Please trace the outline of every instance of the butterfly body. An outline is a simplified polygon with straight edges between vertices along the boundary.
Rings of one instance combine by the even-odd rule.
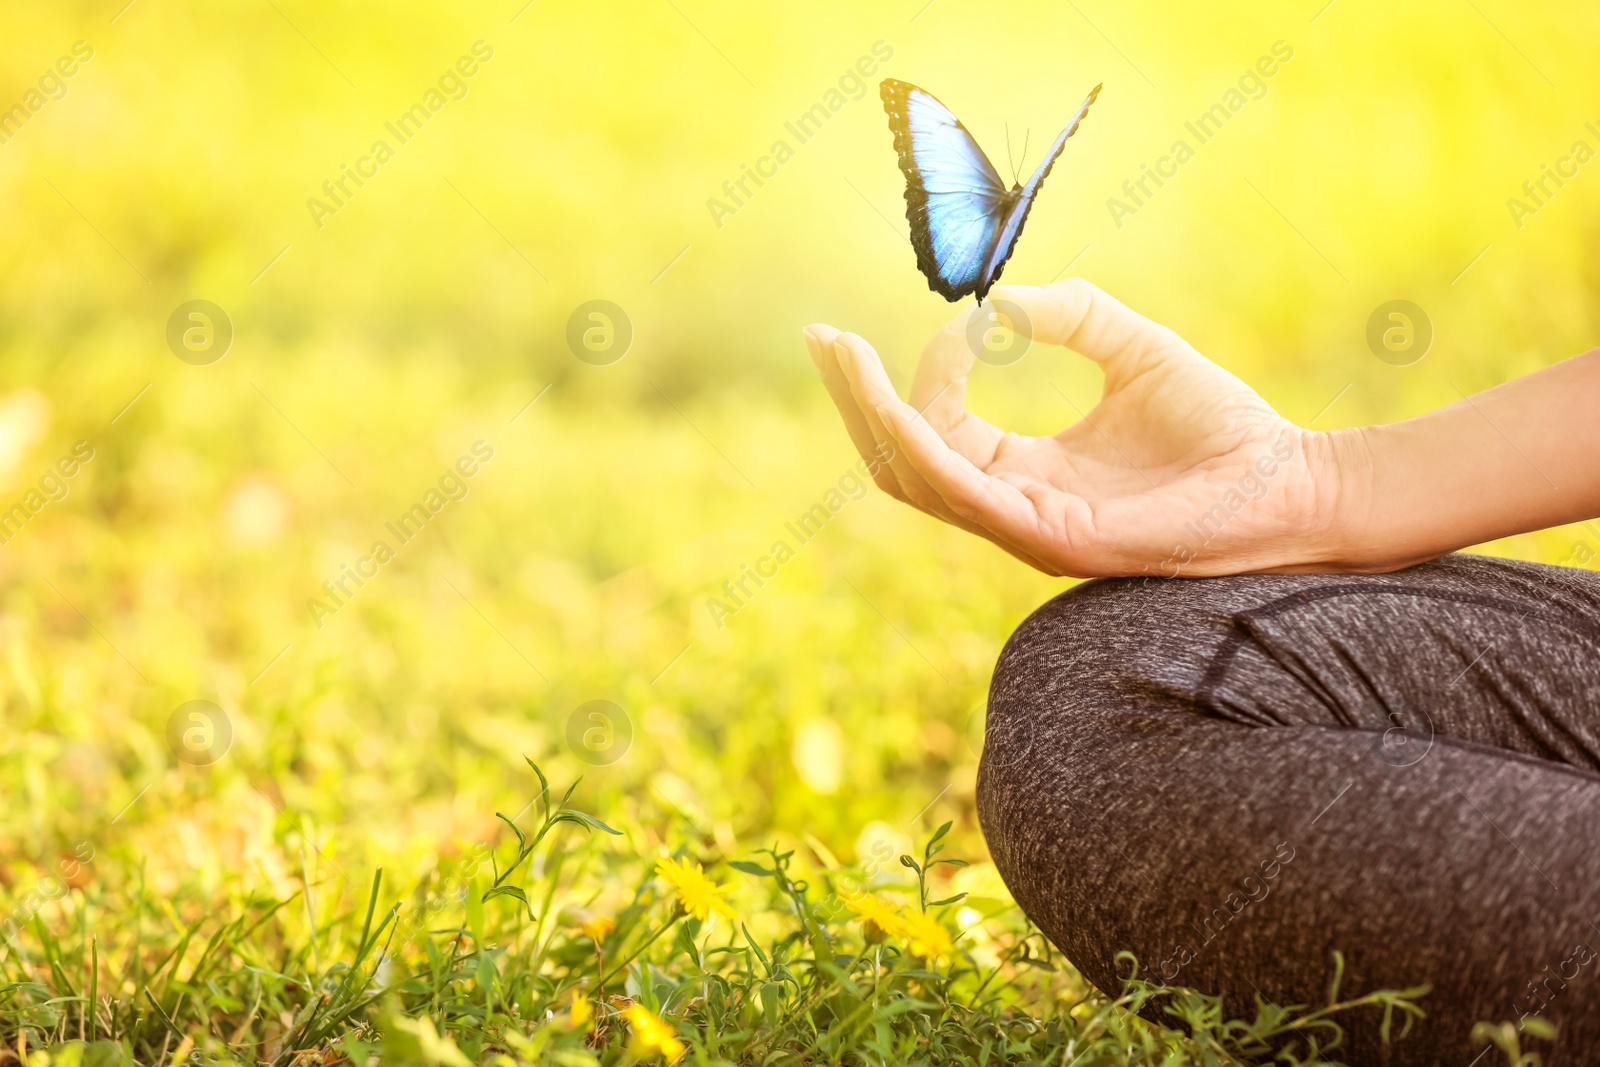
[[[929,93],[908,83],[886,78],[879,87],[907,187],[905,195],[913,247],[930,288],[952,302],[974,292],[980,302],[999,277],[1014,248],[1041,184],[1100,90],[1097,84],[1052,146],[1041,165],[1027,181],[1007,189],[984,153],[957,118]]]

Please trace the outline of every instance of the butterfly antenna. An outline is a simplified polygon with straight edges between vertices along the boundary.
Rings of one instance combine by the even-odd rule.
[[[1031,137],[1031,127],[1025,131],[1025,138],[1022,150],[1022,160],[1025,164],[1026,154],[1026,149],[1028,145],[1029,138]]]
[[[1006,140],[1008,152],[1008,164],[1012,170],[1014,183],[1017,181],[1017,174],[1016,165],[1012,155],[1012,148],[1009,133],[1009,123],[1005,123]]]

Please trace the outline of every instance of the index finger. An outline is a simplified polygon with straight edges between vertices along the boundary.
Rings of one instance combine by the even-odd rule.
[[[1018,311],[1027,322],[1013,322],[1013,327],[1037,339],[1069,348],[1109,369],[1140,363],[1144,358],[1185,344],[1175,332],[1129,309],[1116,299],[1082,278],[1075,277],[1041,287],[1016,285],[996,286],[989,298],[1012,319]]]

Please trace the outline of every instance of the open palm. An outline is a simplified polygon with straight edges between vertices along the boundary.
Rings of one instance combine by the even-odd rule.
[[[1307,558],[1304,546],[1327,520],[1332,496],[1319,473],[1320,436],[1294,427],[1243,382],[1202,356],[1174,332],[1138,315],[1080,278],[1045,287],[1006,286],[993,290],[994,306],[1023,321],[1010,324],[1033,339],[1066,346],[1097,362],[1105,374],[1104,396],[1083,418],[1051,437],[1010,434],[965,410],[966,376],[977,357],[967,335],[974,309],[967,308],[928,343],[915,376],[909,404],[898,397],[874,349],[862,338],[819,323],[806,329],[807,345],[859,451],[869,456],[883,440],[893,444],[893,457],[876,476],[880,489],[966,530],[982,535],[1039,569],[1053,574],[1189,576],[1284,569],[1283,560]]]

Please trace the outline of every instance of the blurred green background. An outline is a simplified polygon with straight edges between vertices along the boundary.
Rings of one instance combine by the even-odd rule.
[[[878,77],[922,84],[959,114],[1005,173],[1007,136],[1027,169],[1092,84],[1106,88],[1050,178],[1005,277],[1023,283],[1080,273],[1183,334],[1297,421],[1326,428],[1407,417],[1588,348],[1597,331],[1600,164],[1587,164],[1519,227],[1506,202],[1581,140],[1600,150],[1600,80],[1591,57],[1600,9],[1491,0],[1176,5],[948,1],[752,5],[680,0],[350,4],[107,2],[9,6],[0,17],[0,110],[25,105],[0,148],[0,500],[7,508],[80,439],[96,456],[0,553],[2,882],[26,886],[36,864],[86,838],[167,886],[290,885],[302,843],[353,876],[381,862],[404,878],[486,834],[531,794],[524,753],[564,780],[581,772],[586,807],[649,842],[660,815],[686,819],[723,854],[806,835],[843,857],[955,818],[962,855],[982,856],[972,797],[989,669],[1012,627],[1062,585],[875,492],[847,507],[736,616],[714,625],[705,603],[843,476],[856,458],[803,352],[800,326],[821,319],[868,336],[904,384],[924,339],[953,313],[916,274]],[[1074,355],[1037,348],[1016,365],[975,369],[973,407],[1022,432],[1055,430],[1094,403],[1098,373]],[[480,439],[495,454],[440,515],[320,628],[307,605]],[[1118,225],[1108,205],[1280,41],[1294,56],[1145,204]],[[1374,307],[1402,297],[1424,308],[1436,334],[1426,358],[1403,368],[1378,360],[1363,339]],[[219,704],[235,734],[225,758],[205,770],[180,764],[165,741],[169,715],[191,698]],[[624,308],[635,336],[625,358],[604,367],[577,360],[564,339],[574,308],[597,298]],[[236,336],[220,362],[193,367],[167,348],[168,316],[194,298],[225,308]],[[632,743],[610,763],[567,743],[574,708],[594,699],[623,708]],[[803,145],[786,130],[880,41],[893,57]],[[479,43],[493,53],[404,145],[386,130]],[[306,203],[382,138],[396,151],[320,228]],[[720,226],[707,203],[781,139],[795,155]],[[1584,534],[1556,530],[1491,547],[1556,563]],[[94,55],[39,93],[36,111],[27,95],[80,40]]]

